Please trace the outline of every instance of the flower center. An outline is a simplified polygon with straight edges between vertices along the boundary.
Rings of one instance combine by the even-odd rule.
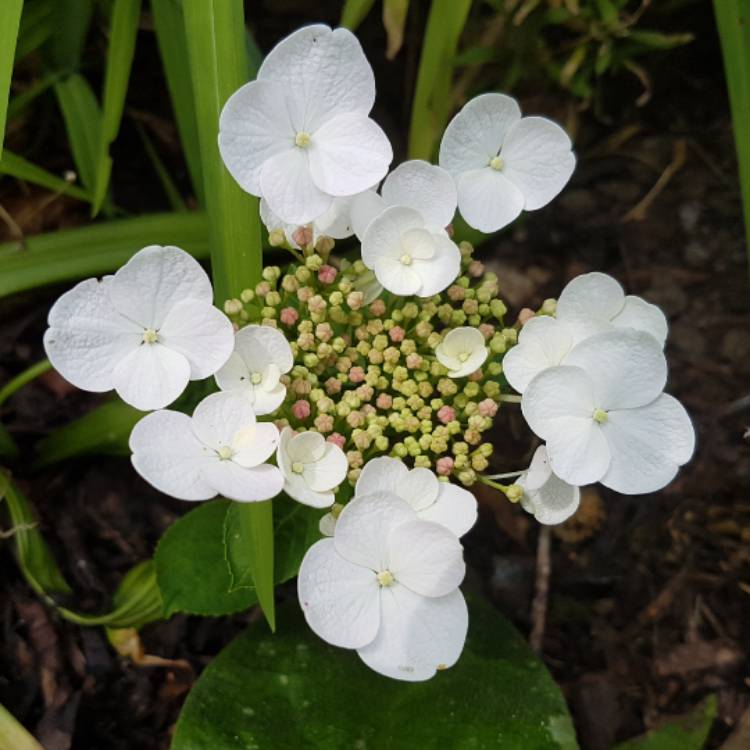
[[[459,361],[463,363],[467,361],[470,357],[470,353],[468,352],[461,352],[458,357]]]
[[[308,147],[311,141],[311,137],[308,133],[301,131],[296,134],[295,139],[295,145],[301,148],[305,148]]]
[[[250,382],[254,385],[260,384],[262,381],[262,374],[258,372],[252,372],[250,378]]]
[[[492,169],[499,171],[502,170],[504,165],[504,161],[501,156],[497,155],[490,160],[489,165]]]
[[[608,421],[608,414],[604,409],[598,408],[594,410],[592,417],[597,423],[602,424]]]
[[[391,572],[387,569],[377,573],[376,577],[381,587],[387,587],[391,586],[395,582],[395,578]]]
[[[304,469],[304,465],[301,461],[297,461],[292,464],[292,472],[297,474],[301,474]]]
[[[413,260],[411,255],[407,253],[405,253],[401,256],[400,260],[401,264],[405,266],[409,266],[412,264],[412,260]]]
[[[234,451],[231,447],[227,445],[222,445],[217,452],[218,455],[221,460],[229,460],[234,455]]]
[[[142,338],[144,343],[152,344],[158,342],[158,333],[153,329],[149,328],[144,331]]]

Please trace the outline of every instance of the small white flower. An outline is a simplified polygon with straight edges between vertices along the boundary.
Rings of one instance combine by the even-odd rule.
[[[519,477],[515,482],[525,490],[520,502],[523,508],[534,516],[541,524],[552,525],[561,523],[574,514],[578,508],[580,501],[580,488],[569,484],[555,475],[549,464],[546,447],[542,445],[535,452],[528,470]]]
[[[570,281],[561,293],[557,305],[556,318],[568,325],[574,332],[577,341],[602,328],[602,324],[608,323],[617,328],[630,328],[650,333],[663,348],[669,327],[661,309],[637,296],[625,294],[621,285],[609,275],[598,272],[591,272],[577,277]]]
[[[246,398],[230,393],[220,392],[208,396],[197,405],[192,417],[170,410],[155,411],[139,421],[132,431],[129,442],[133,466],[142,477],[160,491],[182,500],[206,500],[218,495],[239,501],[250,502],[270,499],[281,491],[284,481],[280,469],[264,462],[276,451],[279,440],[278,429],[271,423],[257,423],[254,411]]]
[[[575,159],[569,137],[556,123],[541,117],[522,117],[516,100],[503,94],[491,93],[481,95],[468,102],[455,116],[446,128],[440,147],[439,163],[453,175],[457,185],[459,211],[469,225],[483,232],[493,232],[511,223],[523,210],[530,211],[543,207],[557,195],[568,181],[575,167]]]
[[[277,463],[284,477],[284,491],[291,497],[301,503],[318,508],[330,507],[335,500],[333,490],[345,479],[348,469],[348,462],[345,454],[338,446],[326,441],[320,433],[310,431],[297,434],[288,426],[282,430],[277,454]]]
[[[573,485],[583,485],[598,481],[623,494],[647,493],[660,489],[673,479],[679,467],[687,462],[693,453],[695,436],[689,417],[680,403],[671,396],[661,393],[666,381],[666,360],[659,344],[651,334],[631,329],[618,329],[592,336],[574,347],[567,357],[563,366],[551,367],[538,374],[525,389],[521,404],[522,412],[531,429],[545,441],[551,468],[558,477]]]
[[[304,225],[330,209],[334,196],[350,196],[369,188],[384,176],[392,159],[392,149],[383,131],[368,115],[374,103],[375,87],[373,72],[355,36],[344,28],[333,30],[323,25],[313,25],[301,29],[280,42],[266,57],[255,80],[243,85],[226,103],[220,117],[219,149],[227,168],[243,189],[252,194],[266,199],[272,212],[289,224]]]
[[[488,351],[483,334],[478,329],[470,327],[459,327],[449,331],[445,337],[435,350],[437,360],[448,369],[448,376],[452,378],[460,378],[471,374],[480,368],[488,356]]]
[[[458,587],[466,573],[461,544],[456,536],[441,525],[419,519],[408,504],[391,493],[379,492],[354,498],[343,510],[336,525],[334,537],[318,541],[307,551],[298,574],[298,596],[307,622],[317,635],[332,645],[357,650],[359,656],[370,668],[386,676],[407,681],[424,681],[457,662],[463,648],[468,625],[468,613],[464,599]]]
[[[245,394],[257,415],[272,414],[283,402],[286,395],[286,387],[280,380],[280,376],[290,371],[293,366],[293,355],[290,345],[281,331],[270,326],[248,325],[239,330],[235,335],[234,350],[224,366],[214,375],[220,390]]]
[[[314,246],[321,237],[329,237],[335,240],[340,240],[350,237],[353,233],[350,217],[351,196],[341,198],[334,198],[329,209],[307,225],[312,231],[312,245]],[[295,234],[301,226],[291,223],[287,223],[271,211],[267,201],[262,198],[259,205],[260,216],[269,233],[278,230],[283,231],[289,245],[296,249],[300,249],[300,245],[295,239]]]
[[[335,527],[339,516],[344,506],[340,504],[334,504],[329,512],[322,516],[319,522],[319,531],[321,535],[329,537],[333,536],[335,532]]]
[[[114,388],[123,400],[138,409],[149,410],[165,407],[181,394],[189,381],[205,378],[213,374],[225,363],[231,352],[233,343],[232,325],[226,316],[212,305],[212,288],[208,276],[195,259],[177,247],[149,246],[139,251],[112,276],[82,281],[59,298],[50,310],[44,341],[45,350],[55,369],[73,385],[88,391],[103,392]]]
[[[392,206],[385,209],[369,223],[362,239],[362,260],[367,267],[373,270],[378,282],[388,291],[401,296],[416,295],[422,297],[428,297],[440,292],[449,286],[459,274],[461,258],[460,251],[444,230],[428,227],[421,213],[411,208]]]
[[[369,223],[385,209],[390,206],[400,206],[414,209],[422,215],[426,225],[435,231],[443,229],[451,223],[455,215],[457,200],[455,184],[451,176],[446,170],[422,160],[411,160],[401,164],[386,177],[382,185],[379,195],[375,189],[368,190],[353,197],[351,208],[351,223],[355,234],[361,241]]]
[[[448,482],[440,482],[434,473],[428,469],[419,467],[411,470],[399,459],[387,457],[380,457],[368,461],[363,468],[355,486],[355,497],[376,492],[385,492],[394,494],[407,502],[421,519],[441,524],[458,536],[463,536],[475,524],[477,517],[477,503],[473,494],[466,490]]]

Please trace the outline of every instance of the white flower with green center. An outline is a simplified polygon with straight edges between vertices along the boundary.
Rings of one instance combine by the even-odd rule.
[[[301,564],[298,580],[299,601],[308,624],[317,635],[332,645],[356,650],[361,659],[372,669],[386,676],[407,681],[424,681],[457,662],[464,645],[468,624],[468,613],[464,599],[458,587],[465,574],[462,545],[454,534],[439,524],[422,520],[404,500],[389,492],[377,492],[356,497],[341,511],[333,537],[319,541],[308,550]]]
[[[549,464],[546,447],[542,445],[535,452],[529,468],[514,482],[524,490],[520,501],[523,508],[534,516],[541,524],[552,525],[562,523],[576,512],[580,503],[580,488],[564,481],[554,474]]]
[[[488,351],[484,336],[478,329],[470,327],[459,327],[449,331],[435,351],[438,362],[448,369],[448,377],[457,378],[468,376],[480,368],[488,356]]]
[[[279,443],[279,432],[273,423],[257,422],[255,414],[247,399],[232,393],[220,392],[209,396],[199,403],[191,417],[177,411],[165,410],[153,412],[139,421],[131,433],[129,444],[134,468],[148,482],[161,491],[178,499],[194,501],[207,500],[219,495],[241,502],[269,500],[281,491],[285,481],[279,469],[265,462],[272,456]]]
[[[221,390],[245,395],[257,415],[272,414],[283,402],[286,395],[286,388],[279,378],[293,368],[293,355],[290,345],[281,331],[270,326],[248,325],[239,330],[235,336],[234,350],[224,366],[215,374],[215,380]]]
[[[446,128],[440,147],[439,164],[454,176],[457,188],[459,211],[469,225],[483,232],[494,232],[511,223],[523,210],[532,211],[545,206],[559,193],[568,181],[575,167],[575,159],[569,137],[557,124],[543,117],[522,117],[516,100],[503,94],[489,93],[473,98],[457,113]]]
[[[387,290],[397,295],[428,297],[443,291],[455,280],[460,271],[461,254],[457,246],[443,229],[428,226],[421,213],[414,209],[398,206],[392,206],[385,209],[369,223],[362,239],[362,259],[365,265],[374,272],[378,282]]]
[[[320,433],[310,431],[296,434],[291,428],[287,427],[282,430],[277,455],[277,463],[284,477],[284,491],[291,497],[301,503],[318,508],[331,507],[335,498],[334,491],[346,477],[348,466],[346,455],[337,445],[326,441]]]
[[[225,363],[231,352],[234,338],[231,321],[212,304],[213,292],[208,276],[195,259],[177,247],[149,246],[139,251],[112,276],[82,281],[56,301],[48,314],[49,327],[44,336],[45,352],[56,370],[73,385],[88,391],[102,392],[114,389],[125,402],[141,410],[157,409],[168,405],[182,393],[189,381],[210,377]]]
[[[355,36],[344,28],[333,30],[323,25],[312,25],[301,29],[284,39],[266,56],[255,80],[244,85],[226,101],[220,118],[219,149],[227,169],[246,192],[265,198],[271,211],[284,222],[298,226],[312,221],[329,210],[335,197],[351,196],[369,188],[383,178],[392,159],[392,149],[383,131],[368,115],[374,105],[375,87],[373,72]]]
[[[631,329],[618,329],[592,336],[574,347],[561,366],[549,367],[534,377],[524,391],[521,404],[523,414],[531,429],[545,441],[551,469],[560,478],[573,485],[583,485],[599,481],[606,486],[624,494],[652,493],[668,484],[693,453],[695,439],[694,430],[686,411],[676,399],[663,393],[667,371],[666,361],[660,345],[651,334]]]

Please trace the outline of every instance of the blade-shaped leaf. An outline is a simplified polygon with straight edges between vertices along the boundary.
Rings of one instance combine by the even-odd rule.
[[[16,44],[23,5],[23,0],[4,0],[0,5],[0,156],[2,152],[2,148],[4,139],[7,111]]]
[[[93,0],[54,0],[54,29],[48,46],[48,50],[51,63],[58,69],[65,70],[73,70],[79,67],[82,52],[86,36],[90,26],[93,13]]]
[[[16,750],[45,750],[36,740],[13,716],[7,709],[0,705],[0,748]]]
[[[340,25],[352,31],[356,30],[373,7],[375,0],[346,0],[342,9]]]
[[[91,197],[89,192],[37,166],[18,155],[5,149],[0,160],[0,173],[17,179],[44,187],[60,194],[64,194],[82,201],[89,202]]]

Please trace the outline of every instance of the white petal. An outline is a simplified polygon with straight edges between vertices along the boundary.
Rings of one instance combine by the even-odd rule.
[[[666,382],[667,363],[660,345],[650,334],[625,328],[594,335],[576,345],[565,359],[566,364],[584,369],[594,384],[595,407],[605,410],[636,407],[649,403],[661,393]]]
[[[449,370],[448,376],[452,378],[458,378],[465,377],[472,374],[480,368],[487,358],[488,354],[487,348],[483,347],[482,349],[478,349],[471,353],[470,357],[464,362],[459,364],[455,369]]]
[[[334,540],[339,553],[350,562],[367,567],[377,572],[386,569],[389,552],[389,539],[393,529],[402,524],[416,519],[416,514],[405,501],[393,494],[380,491],[356,497],[345,506],[338,519]]]
[[[377,634],[381,622],[379,585],[373,571],[347,561],[337,551],[333,539],[323,539],[312,545],[303,558],[298,577],[298,598],[308,624],[317,635],[332,645],[347,648],[358,648],[371,643]]]
[[[246,468],[253,468],[267,461],[277,449],[279,442],[279,430],[273,423],[265,422],[257,422],[241,429],[235,434],[232,446],[233,450],[232,461]]]
[[[333,514],[329,512],[322,517],[319,522],[319,531],[324,536],[330,537],[334,536],[337,519]]]
[[[345,479],[348,469],[348,462],[345,454],[339,447],[326,441],[323,456],[314,462],[304,464],[303,475],[305,481],[310,489],[315,492],[327,492],[335,488]]]
[[[592,317],[609,320],[622,311],[625,301],[624,291],[619,283],[609,275],[598,272],[592,272],[574,277],[564,288],[557,302],[556,315],[559,320],[563,320]]]
[[[353,196],[348,196],[344,197],[335,197],[329,209],[319,217],[315,219],[313,226],[316,236],[314,239],[316,242],[319,236],[326,236],[335,239],[344,239],[350,237],[354,232],[351,216],[351,209]]]
[[[515,100],[503,94],[491,93],[481,95],[469,101],[454,117],[448,125],[441,141],[439,159],[440,166],[457,176],[462,172],[487,166],[490,160],[498,154],[509,128],[521,118],[520,108]]]
[[[424,227],[424,221],[419,213],[413,209],[393,206],[385,208],[381,213],[370,221],[362,238],[362,260],[368,268],[374,269],[376,262],[385,257],[397,260],[402,256],[401,237],[405,232],[411,229]]]
[[[457,195],[454,180],[446,170],[422,160],[410,160],[401,164],[386,177],[381,190],[383,198],[388,205],[398,205],[413,208],[421,213],[427,225],[444,228],[452,222],[457,207]]]
[[[666,317],[660,308],[636,296],[628,295],[625,299],[625,303],[621,311],[612,318],[612,323],[617,327],[629,327],[650,333],[663,347],[667,338],[668,328]]]
[[[280,383],[270,391],[259,388],[253,388],[253,397],[251,402],[257,416],[260,416],[274,413],[282,404],[286,397],[286,387]]]
[[[271,499],[281,492],[284,482],[282,474],[277,467],[265,464],[250,468],[243,467],[231,460],[218,460],[207,464],[201,467],[201,472],[206,483],[214,487],[218,494],[230,499],[241,502],[253,502]]]
[[[355,235],[362,241],[365,232],[371,221],[377,216],[386,208],[386,204],[383,198],[374,190],[367,190],[353,196],[350,212],[351,223]]]
[[[319,433],[312,431],[300,433],[292,436],[286,443],[286,452],[291,462],[299,462],[306,463],[316,461],[323,457],[325,450],[326,442],[323,436]],[[290,428],[285,428],[285,433],[287,429],[291,432]]]
[[[138,409],[145,411],[162,408],[171,403],[182,394],[190,378],[190,364],[183,355],[158,343],[143,343],[118,362],[113,372],[113,385],[119,396],[127,403]]]
[[[222,159],[228,170],[243,190],[253,195],[261,196],[260,172],[263,165],[270,157],[290,149],[294,144],[296,132],[287,109],[285,93],[281,87],[272,83],[258,80],[249,82],[236,91],[226,102],[220,115],[218,144]]]
[[[502,172],[487,166],[462,173],[457,179],[458,208],[465,221],[472,227],[484,233],[494,232],[508,225],[518,217],[524,208],[524,198],[521,192]]]
[[[393,158],[391,145],[382,129],[371,119],[362,114],[353,112],[339,115],[329,120],[313,133],[309,148],[310,172],[314,182],[321,191],[336,196],[352,196],[372,186],[384,177]]]
[[[533,492],[538,490],[547,483],[552,475],[552,471],[549,464],[546,446],[540,445],[536,450],[532,458],[529,468],[516,482],[520,484],[526,489]]]
[[[448,237],[435,234],[433,237],[435,241],[435,252],[433,257],[428,260],[414,259],[411,267],[420,277],[422,282],[421,287],[416,293],[421,297],[427,297],[437,294],[445,289],[453,283],[460,273],[461,255],[458,246]]]
[[[193,257],[179,248],[172,246],[149,246],[139,251],[114,275],[109,290],[110,297],[115,308],[122,314],[146,328],[160,329],[168,313],[178,302],[189,299],[211,304],[213,296],[211,283],[207,274]]]
[[[694,453],[695,433],[689,417],[680,402],[664,393],[652,402],[640,408],[610,412],[609,419],[602,427],[610,446],[612,461],[609,470],[601,480],[604,485],[624,494],[638,494],[652,492],[662,488],[672,480],[680,466],[686,463]]]
[[[503,173],[523,193],[525,200],[524,208],[528,211],[539,209],[547,204],[561,191],[572,175],[576,162],[569,137],[561,127],[546,118],[538,117],[525,117],[509,128],[501,151],[501,156],[504,162]]]
[[[552,473],[547,481],[539,490],[528,491],[528,499],[524,507],[531,512],[540,523],[547,525],[559,524],[566,520],[576,512],[580,503],[580,488],[567,483]]]
[[[192,380],[207,378],[221,368],[230,356],[234,345],[234,331],[231,323],[225,314],[212,305],[205,302],[188,299],[177,303],[168,313],[159,332],[159,341],[165,346],[176,351],[184,356],[190,364]]]
[[[356,37],[348,29],[338,28],[333,31],[327,26],[318,24],[299,29],[276,45],[265,58],[258,72],[258,80],[278,82],[285,95],[293,122],[298,131],[311,132],[322,122],[338,114],[352,112],[367,114],[372,108],[375,97],[375,85],[373,72]]]
[[[256,325],[248,325],[239,330],[235,337],[235,348],[251,370],[261,372],[271,364],[275,364],[282,374],[291,370],[293,366],[293,356],[290,344],[282,332],[272,326]]]
[[[202,400],[194,410],[192,426],[195,433],[199,440],[216,450],[224,446],[232,447],[235,441],[249,429],[256,424],[255,412],[247,399],[234,392],[223,392],[213,393]]]
[[[261,193],[268,203],[270,209],[286,223],[298,225],[306,224],[322,214],[330,208],[333,197],[319,189],[313,181],[310,171],[308,152],[302,148],[295,147],[279,153],[265,160],[260,172]]]
[[[419,512],[432,505],[437,499],[440,487],[440,483],[433,472],[425,468],[418,467],[408,471],[405,475],[401,474],[396,487],[394,491],[412,507],[415,511]]]
[[[208,500],[216,495],[215,489],[203,480],[200,470],[202,465],[215,459],[192,433],[190,416],[172,411],[157,411],[146,416],[136,424],[130,435],[129,446],[133,454],[131,458],[134,468],[148,482],[160,491],[182,500]]]
[[[609,446],[600,425],[592,419],[583,419],[575,417],[568,417],[552,421],[546,434],[548,459],[553,473],[570,484],[581,486],[601,480],[609,468],[611,457]]]
[[[111,276],[101,281],[90,279],[81,282],[60,297],[51,308],[48,319],[50,327],[44,334],[44,345],[47,356],[57,371],[72,384],[89,391],[101,392],[113,389],[113,371],[118,362],[142,343],[142,329],[121,315],[113,308],[108,293]]]
[[[316,492],[310,489],[304,479],[300,475],[292,474],[285,477],[284,488],[285,493],[295,500],[305,505],[316,508],[329,508],[335,502],[335,495],[331,492]],[[332,533],[327,535],[332,537]]]
[[[427,260],[433,258],[435,254],[435,235],[427,229],[421,228],[414,228],[408,230],[402,234],[401,239],[402,250],[413,259]]]
[[[449,369],[449,377],[455,378],[467,376],[479,369],[486,359],[488,354],[484,337],[478,329],[470,327],[461,327],[450,330],[434,352],[439,362]]]
[[[371,494],[375,492],[398,493],[398,489],[409,470],[400,459],[382,456],[369,460],[363,467],[355,486],[355,496]]]
[[[419,517],[424,520],[433,522],[443,525],[460,538],[472,528],[477,519],[477,501],[472,493],[449,482],[439,482],[439,492],[436,501],[428,507],[418,512]]]
[[[381,623],[375,639],[372,643],[358,650],[358,654],[367,666],[379,673],[395,679],[414,682],[427,680],[434,676],[437,670],[443,670],[454,665],[462,652],[468,627],[468,613],[463,595],[458,589],[443,597],[429,598],[420,596],[397,584],[382,590],[381,603]]]
[[[388,291],[399,296],[410,296],[418,293],[422,287],[423,283],[420,275],[409,267],[403,265],[400,261],[385,256],[375,261],[373,266],[377,280]]]

